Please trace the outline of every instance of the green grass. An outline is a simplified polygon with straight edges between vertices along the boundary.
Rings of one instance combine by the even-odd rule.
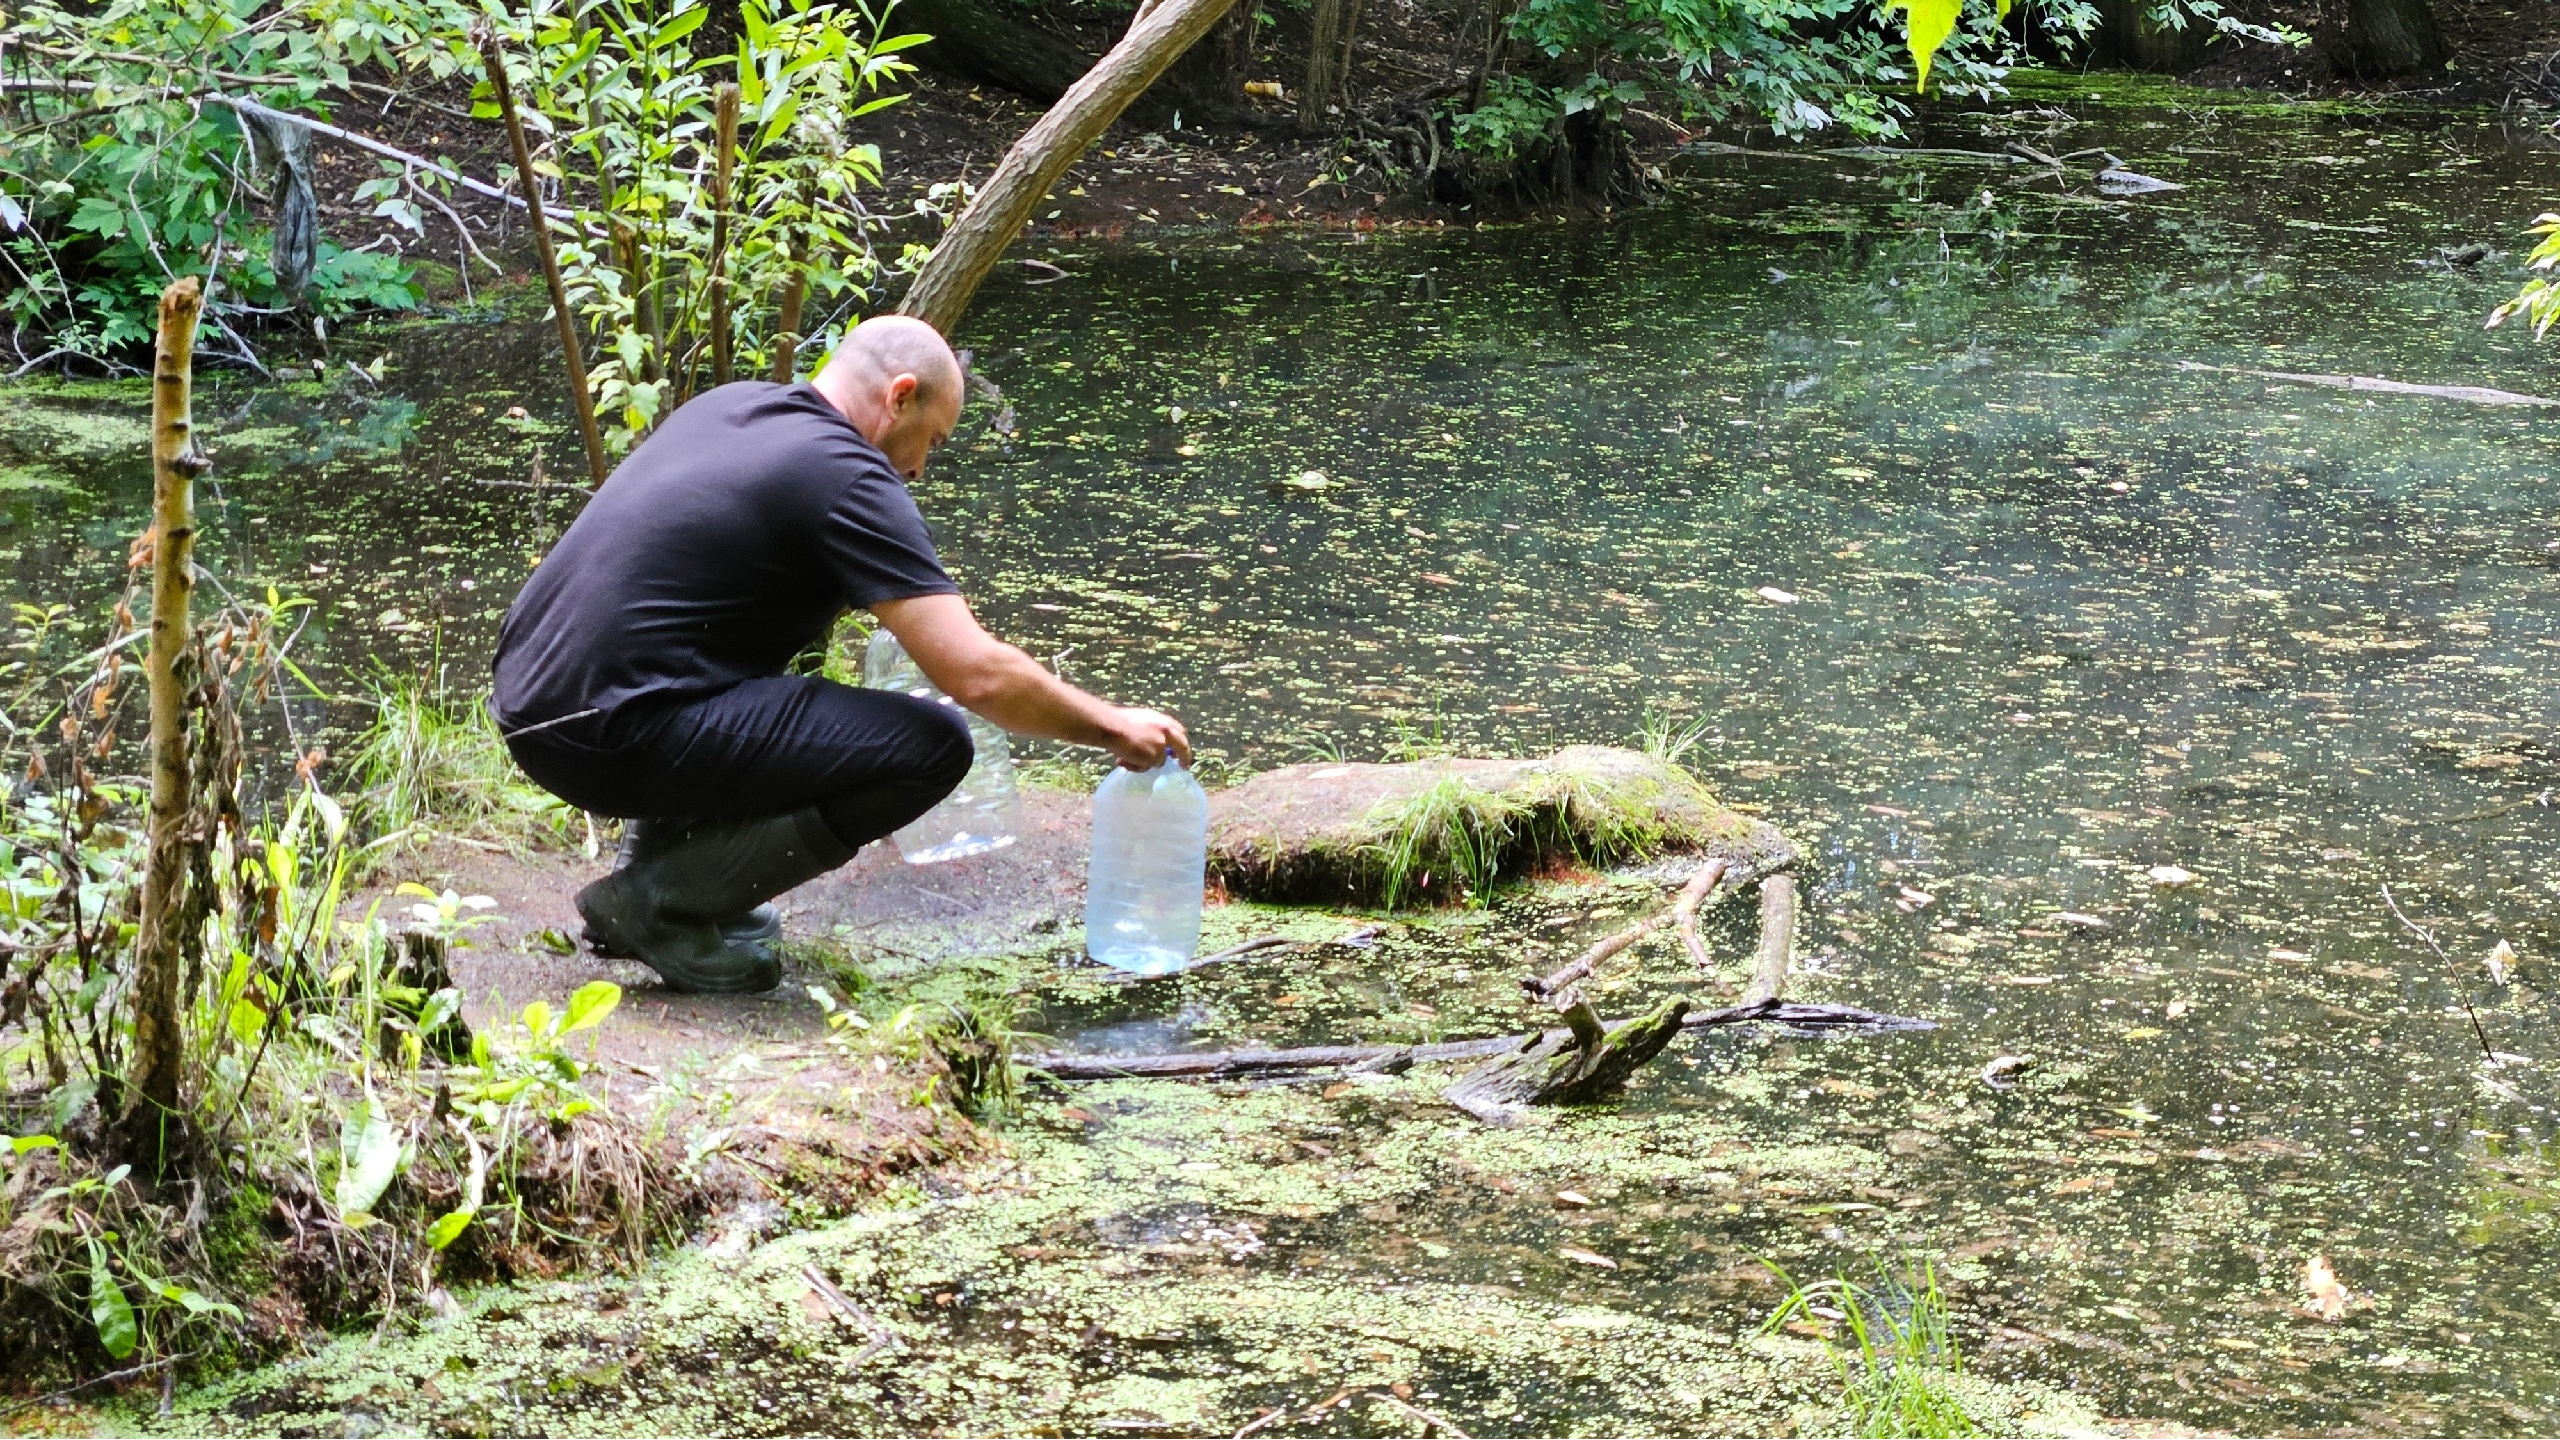
[[[1948,1324],[1948,1305],[1933,1264],[1924,1260],[1903,1277],[1892,1276],[1879,1264],[1874,1284],[1858,1284],[1843,1274],[1805,1286],[1772,1263],[1770,1267],[1791,1290],[1763,1327],[1763,1334],[1796,1329],[1816,1332],[1830,1351],[1841,1381],[1839,1407],[1852,1435],[1868,1437],[1972,1437],[1986,1433],[1957,1392],[1964,1374],[1962,1353]]]
[[[530,783],[508,755],[494,720],[478,699],[461,699],[431,690],[422,679],[393,680],[375,694],[375,719],[354,743],[349,764],[359,791],[354,800],[358,816],[375,837],[404,837],[382,849],[395,849],[439,834],[512,847],[582,845],[590,833],[584,814]]]
[[[1486,904],[1500,882],[1503,859],[1536,806],[1525,798],[1476,788],[1454,770],[1374,819],[1383,826],[1384,836],[1370,847],[1376,856],[1384,905],[1389,909],[1441,882],[1449,882],[1473,904]]]

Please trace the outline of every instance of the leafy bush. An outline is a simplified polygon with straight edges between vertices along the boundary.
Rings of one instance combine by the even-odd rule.
[[[373,0],[331,0],[278,12],[256,0],[197,0],[185,5],[118,0],[93,8],[37,0],[8,14],[0,45],[30,73],[19,88],[22,122],[0,144],[0,251],[7,277],[0,312],[27,344],[102,357],[145,344],[157,295],[169,281],[192,275],[206,280],[211,314],[235,346],[245,345],[232,325],[298,307],[325,319],[364,309],[414,309],[423,296],[398,257],[317,241],[309,276],[279,275],[273,259],[274,216],[296,193],[272,157],[263,162],[231,98],[313,107],[323,88],[347,84],[352,66],[385,62],[418,39],[419,12]]]

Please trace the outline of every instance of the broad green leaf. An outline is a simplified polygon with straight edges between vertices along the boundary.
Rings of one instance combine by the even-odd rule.
[[[227,1018],[229,1030],[235,1042],[243,1046],[255,1045],[265,1028],[268,1021],[267,1012],[243,998],[232,1002]]]
[[[139,1344],[139,1327],[133,1308],[112,1274],[104,1246],[95,1238],[88,1242],[90,1264],[89,1283],[91,1318],[101,1344],[114,1359],[122,1360],[132,1356]]]
[[[421,1034],[432,1034],[443,1028],[460,1011],[461,1002],[458,990],[449,986],[430,995],[420,1010],[417,1027]]]
[[[1906,14],[1908,48],[1916,67],[1915,92],[1924,91],[1930,68],[1935,55],[1953,33],[1961,11],[1961,0],[1892,0],[1891,8],[1902,8]]]
[[[537,1038],[548,1038],[554,1033],[552,1011],[547,1001],[535,1000],[524,1005],[520,1016],[522,1024],[529,1034]]]
[[[568,1000],[566,1017],[559,1033],[566,1035],[590,1028],[600,1023],[618,1006],[622,993],[618,985],[608,981],[593,981],[580,987]]]
[[[333,1195],[342,1217],[369,1214],[397,1174],[401,1157],[401,1144],[380,1101],[368,1093],[347,1116],[342,1125],[340,1168]]]
[[[59,1143],[55,1136],[44,1134],[34,1134],[25,1136],[9,1137],[12,1155],[23,1155],[36,1150],[56,1147]]]

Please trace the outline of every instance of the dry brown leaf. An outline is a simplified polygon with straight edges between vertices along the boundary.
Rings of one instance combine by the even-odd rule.
[[[2326,1256],[2314,1255],[2305,1262],[2301,1283],[2306,1297],[2303,1307],[2305,1313],[2325,1322],[2335,1322],[2342,1318],[2352,1298],[2351,1293],[2339,1280]]]
[[[1614,1270],[1620,1268],[1619,1263],[1611,1258],[1583,1248],[1568,1245],[1558,1247],[1557,1254],[1563,1258],[1585,1265]]]

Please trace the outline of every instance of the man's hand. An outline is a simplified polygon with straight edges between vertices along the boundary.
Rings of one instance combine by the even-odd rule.
[[[1178,720],[1154,710],[1112,705],[1069,685],[1018,649],[987,634],[959,595],[938,595],[883,602],[872,608],[930,680],[960,704],[1009,731],[1109,749],[1129,769],[1153,769],[1169,752],[1189,763],[1191,752],[1186,732]]]
[[[1113,751],[1122,767],[1140,771],[1152,769],[1162,764],[1168,751],[1189,765],[1191,752],[1184,727],[1173,717],[1150,709],[1125,707],[1114,711],[1113,737],[1107,748]]]

